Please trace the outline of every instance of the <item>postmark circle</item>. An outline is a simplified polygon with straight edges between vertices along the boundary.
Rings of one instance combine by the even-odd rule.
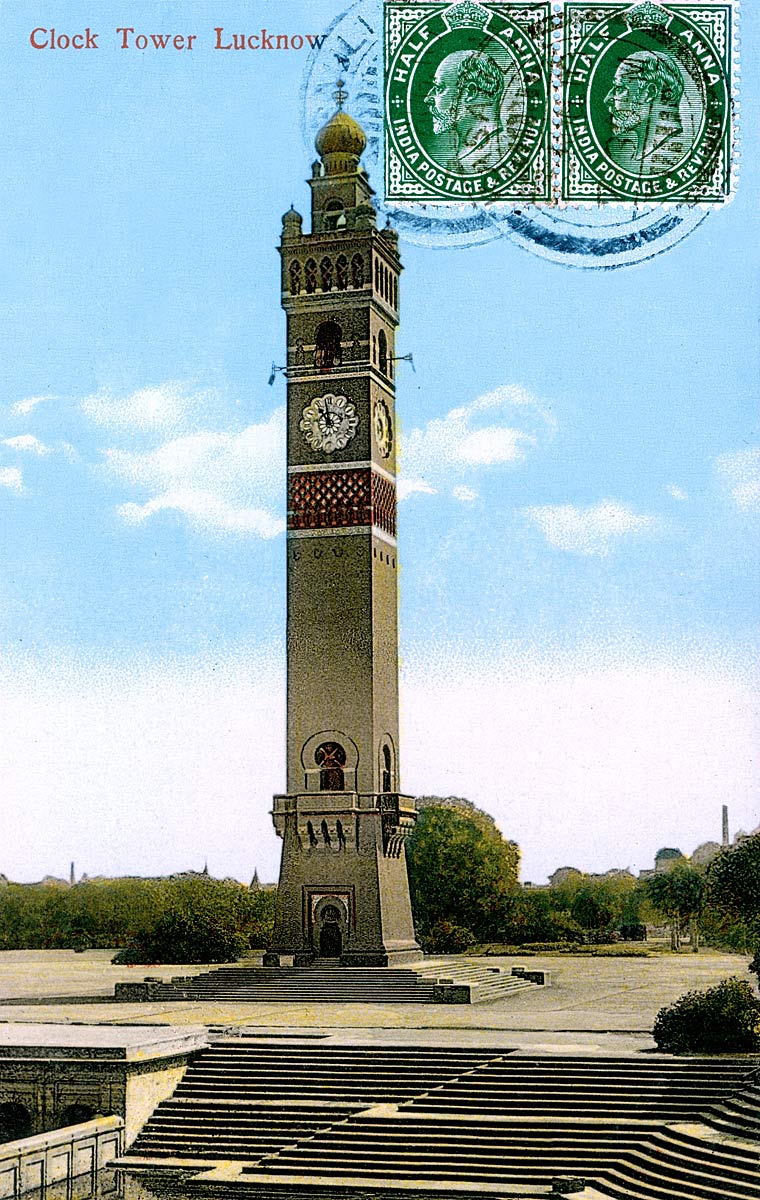
[[[681,203],[663,205],[554,208],[491,202],[388,203],[380,190],[373,201],[382,220],[388,217],[406,242],[430,248],[465,249],[504,237],[526,252],[570,269],[613,270],[640,264],[670,250],[712,215],[710,207]],[[333,95],[338,72],[344,77],[349,95],[347,106],[367,134],[368,144],[362,160],[376,186],[380,183],[380,164],[383,158],[382,34],[380,8],[374,0],[356,0],[327,27],[321,48],[310,51],[301,86],[301,130],[307,154],[313,154],[315,135],[335,111]]]

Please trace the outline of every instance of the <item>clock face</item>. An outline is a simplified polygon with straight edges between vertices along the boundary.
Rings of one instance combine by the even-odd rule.
[[[299,427],[308,445],[315,450],[322,450],[328,453],[343,449],[355,435],[359,422],[355,406],[346,396],[329,393],[324,396],[315,398],[304,408]]]
[[[392,430],[390,414],[384,400],[378,399],[375,403],[373,411],[373,424],[376,442],[381,455],[386,458],[390,455],[392,444]]]

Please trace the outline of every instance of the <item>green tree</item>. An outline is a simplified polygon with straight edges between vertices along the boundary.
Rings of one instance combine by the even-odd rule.
[[[588,884],[579,888],[573,900],[570,910],[571,916],[581,927],[590,932],[603,933],[610,930],[615,920],[615,910],[611,896],[607,888]]]
[[[760,976],[760,834],[754,834],[720,853],[710,864],[707,878],[709,903],[712,916],[723,916],[733,925],[755,950],[755,955],[750,969]]]
[[[437,923],[444,921],[472,932],[476,939],[485,940],[492,937],[502,918],[507,900],[517,884],[520,851],[515,843],[505,839],[490,816],[466,802],[428,798],[421,800],[418,820],[407,844],[407,855],[412,903],[418,935],[424,939]]]
[[[232,881],[218,881],[205,876],[194,875],[171,880],[165,886],[159,913],[149,926],[136,934],[133,961],[173,963],[211,963],[233,961],[246,953],[250,946],[248,914],[246,910],[247,890]]]
[[[671,928],[671,946],[675,951],[681,948],[680,936],[683,925],[688,921],[690,925],[692,949],[696,952],[699,948],[699,920],[705,901],[705,877],[703,873],[690,865],[684,860],[679,860],[668,870],[654,875],[647,880],[647,895],[652,905],[666,920]]]
[[[534,943],[569,942],[582,942],[584,937],[583,930],[570,914],[569,906],[563,907],[558,898],[548,889],[518,889],[510,894],[506,903],[502,921],[497,931],[497,939],[508,944],[522,945]]]

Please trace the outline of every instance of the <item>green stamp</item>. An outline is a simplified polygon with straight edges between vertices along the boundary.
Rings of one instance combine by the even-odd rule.
[[[551,18],[549,3],[402,2],[385,0],[385,171],[386,199],[394,201],[476,201],[505,200],[536,202],[550,199],[552,178],[549,109]]]
[[[731,192],[731,123],[732,7],[730,3],[631,3],[589,4],[570,0],[565,4],[562,196],[565,201],[719,203]]]

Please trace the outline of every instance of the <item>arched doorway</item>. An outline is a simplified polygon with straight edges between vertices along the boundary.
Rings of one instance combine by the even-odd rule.
[[[319,950],[321,958],[340,958],[342,951],[342,944],[343,940],[340,922],[341,916],[339,909],[334,905],[327,905],[320,912]]]
[[[24,1104],[9,1102],[0,1104],[0,1143],[14,1141],[30,1136],[32,1132],[32,1125],[31,1116]]]

